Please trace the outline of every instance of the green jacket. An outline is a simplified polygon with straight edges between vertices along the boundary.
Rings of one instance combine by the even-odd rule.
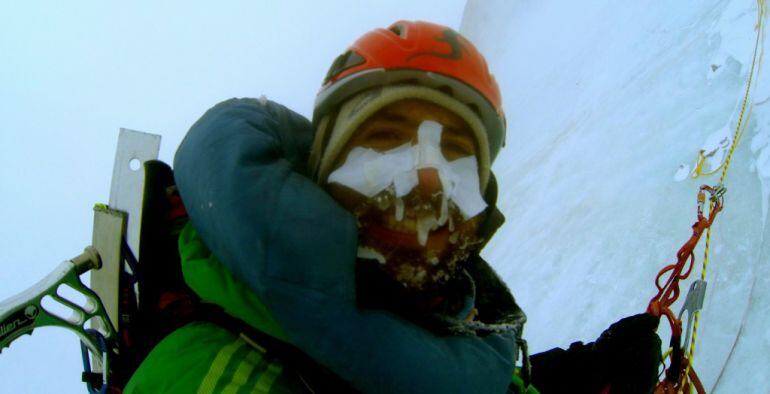
[[[309,391],[296,371],[286,370],[280,359],[269,354],[260,346],[217,325],[205,322],[194,322],[176,330],[155,347],[132,377],[125,390],[125,394],[167,393],[304,393]],[[185,281],[204,301],[224,306],[226,312],[244,321],[277,339],[286,341],[285,335],[264,305],[246,286],[227,272],[204,244],[192,226],[188,223],[180,234],[179,247]],[[538,392],[532,388],[526,388],[517,371],[513,376],[510,388],[512,393],[533,394]]]
[[[299,382],[285,376],[282,363],[229,331],[212,323],[195,322],[178,329],[163,340],[153,349],[130,380],[125,390],[126,394],[137,393],[286,393],[303,392]],[[225,270],[200,239],[189,222],[180,235],[179,248],[184,278],[187,283],[204,301],[224,306],[226,312],[244,321],[277,339],[285,340],[285,335],[259,299],[244,285]]]
[[[439,335],[390,311],[361,309],[356,305],[354,269],[357,241],[355,219],[307,177],[305,166],[312,139],[312,127],[307,120],[274,102],[245,99],[225,101],[211,109],[191,128],[175,156],[175,179],[191,221],[179,240],[185,281],[205,301],[223,306],[226,311],[276,339],[287,342],[359,390],[369,393],[487,393],[506,392],[513,373],[524,316],[503,283],[481,258],[467,268],[475,284],[477,305],[486,317],[469,325],[451,318],[446,321],[460,329],[461,335]],[[260,382],[274,390],[297,388],[295,376],[257,348],[244,345],[233,335],[211,324],[193,323],[169,335],[149,355],[129,383],[126,392],[220,392],[234,381],[247,393]]]

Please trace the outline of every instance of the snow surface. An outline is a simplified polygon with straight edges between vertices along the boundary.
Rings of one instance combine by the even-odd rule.
[[[500,184],[499,205],[508,219],[484,253],[510,286],[529,318],[525,333],[533,353],[579,340],[592,341],[615,320],[644,311],[655,290],[653,281],[658,270],[675,259],[675,252],[690,235],[696,216],[696,193],[700,184],[717,184],[720,173],[695,179],[689,177],[701,149],[712,154],[704,165],[704,172],[720,164],[725,136],[732,137],[751,64],[756,34],[757,3],[749,0],[731,0],[700,2],[592,2],[469,0],[460,30],[484,52],[501,87],[508,124],[507,144],[493,167]],[[770,270],[767,217],[770,194],[770,135],[769,74],[766,67],[756,76],[751,117],[733,157],[726,183],[725,210],[719,214],[712,233],[707,279],[709,283],[698,333],[695,367],[709,392],[767,393],[770,386]],[[700,274],[704,236],[697,251],[696,276]],[[668,342],[667,324],[658,333]],[[682,284],[683,294],[689,286],[689,281]]]

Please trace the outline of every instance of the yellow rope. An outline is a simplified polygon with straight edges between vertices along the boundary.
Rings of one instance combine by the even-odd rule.
[[[763,32],[764,26],[763,22],[766,10],[765,0],[757,0],[758,14],[756,28],[757,34],[751,67],[742,104],[740,113],[731,145],[729,152],[722,168],[719,184],[724,184],[729,166],[734,152],[746,127],[751,110],[750,107],[746,113],[748,105],[753,79],[756,70],[761,62],[762,56],[759,57],[759,64],[757,55],[760,51],[760,42],[763,42]],[[685,378],[686,377],[692,364],[697,336],[699,320],[699,310],[694,313],[694,320],[690,345],[688,353],[688,358],[690,361],[684,373]],[[711,229],[709,226],[706,233],[706,237],[701,275],[701,279],[705,281],[708,263]],[[713,200],[710,205],[710,209],[714,208]],[[760,52],[764,53],[764,44]]]
[[[692,178],[697,178],[701,176],[706,176],[711,175],[719,171],[723,167],[725,163],[721,162],[717,167],[707,172],[703,172],[703,166],[707,158],[705,154],[705,150],[701,149],[698,154],[698,158],[696,161],[696,165],[691,175]]]

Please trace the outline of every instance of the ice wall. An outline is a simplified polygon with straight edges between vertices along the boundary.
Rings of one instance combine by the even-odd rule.
[[[717,166],[725,151],[724,136],[732,136],[750,67],[756,36],[757,3],[750,0],[729,0],[692,3],[595,1],[591,2],[468,0],[461,29],[485,53],[502,89],[508,124],[508,142],[494,166],[501,188],[499,203],[508,220],[484,254],[500,272],[529,316],[526,334],[532,353],[596,338],[609,324],[627,315],[642,312],[655,292],[653,280],[659,268],[674,261],[677,250],[689,236],[696,217],[696,195],[699,184],[716,184],[720,174],[691,179],[699,149],[714,153],[703,166],[707,170]],[[770,279],[767,209],[770,186],[770,134],[769,73],[763,68],[755,78],[750,117],[728,173],[726,208],[718,217],[712,235],[707,279],[709,285],[699,330],[695,366],[709,392],[766,392],[770,382]],[[696,252],[698,259],[695,276],[699,275],[704,241]],[[662,323],[659,333],[667,343],[669,333]]]

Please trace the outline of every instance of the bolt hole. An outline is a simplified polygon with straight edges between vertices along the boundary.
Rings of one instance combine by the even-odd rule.
[[[134,158],[129,161],[129,168],[133,171],[137,171],[140,169],[141,163],[139,159],[135,158]]]
[[[94,313],[97,309],[95,304],[84,294],[68,285],[63,283],[57,287],[57,294],[58,296],[79,306],[89,313]]]
[[[68,322],[72,324],[81,324],[85,321],[85,317],[82,312],[60,302],[49,295],[47,295],[42,298],[41,303],[42,308],[48,313]]]

